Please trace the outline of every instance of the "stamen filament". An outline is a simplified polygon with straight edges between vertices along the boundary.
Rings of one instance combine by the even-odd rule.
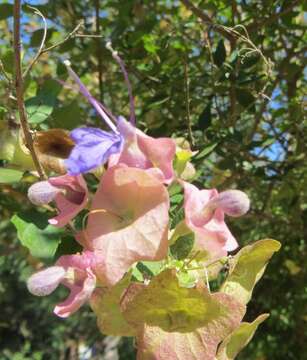
[[[130,121],[132,125],[135,125],[136,120],[135,111],[134,99],[132,91],[132,87],[129,78],[128,73],[126,69],[123,61],[118,54],[118,52],[113,49],[110,41],[106,43],[106,48],[111,51],[112,55],[112,56],[119,65],[124,76],[125,81],[128,89],[129,98],[130,106]]]
[[[109,111],[106,111],[106,110],[105,106],[100,103],[94,98],[83,84],[77,75],[73,70],[71,67],[70,61],[65,59],[64,63],[67,68],[69,74],[79,86],[80,90],[80,91],[88,100],[96,110],[101,117],[105,120],[106,124],[110,127],[113,132],[118,133],[118,131],[116,127],[108,116]]]

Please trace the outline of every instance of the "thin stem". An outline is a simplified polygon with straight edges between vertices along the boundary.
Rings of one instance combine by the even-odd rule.
[[[193,135],[191,122],[190,111],[190,104],[189,87],[189,83],[188,66],[187,59],[185,56],[184,61],[184,72],[185,92],[186,111],[186,115],[187,123],[189,139],[192,146],[196,145],[195,144],[194,138]]]
[[[97,38],[96,41],[96,47],[97,47],[96,51],[98,63],[98,72],[99,92],[99,98],[102,103],[103,99],[103,73],[102,69],[103,65],[102,60],[101,43],[99,38]],[[94,0],[95,10],[95,17],[96,35],[100,36],[100,18],[99,14],[100,6],[100,0]]]
[[[134,99],[132,91],[132,87],[130,82],[129,77],[127,72],[123,61],[118,54],[118,52],[113,49],[112,46],[111,42],[106,43],[106,48],[111,51],[113,57],[119,65],[124,76],[125,81],[128,89],[130,106],[130,121],[134,126],[136,122],[135,110]]]
[[[57,47],[62,45],[63,44],[75,35],[80,28],[83,24],[83,21],[81,21],[64,39],[49,47],[45,48],[42,47],[44,46],[40,46],[40,48],[36,55],[31,62],[27,69],[24,71],[23,76],[25,78],[32,69],[35,64],[43,54],[52,50]],[[45,19],[43,15],[40,12],[40,17],[41,15],[43,19]],[[41,45],[44,45],[45,41],[43,38],[44,42],[42,41]]]
[[[21,4],[20,0],[15,0],[14,5],[14,49],[15,71],[15,87],[16,91],[17,103],[20,119],[20,123],[23,131],[25,143],[26,147],[29,149],[33,162],[38,173],[40,178],[43,179],[45,178],[44,172],[37,156],[34,146],[32,137],[28,123],[27,118],[24,101],[23,80],[21,64],[21,50],[20,27],[20,20]]]
[[[44,29],[42,38],[40,46],[36,54],[30,63],[27,68],[24,72],[23,77],[26,77],[28,73],[29,73],[36,62],[40,56],[42,51],[45,44],[47,33],[47,24],[46,20],[44,16],[39,10],[34,7],[28,5],[26,6],[35,11],[33,12],[38,15],[42,18],[44,26]]]

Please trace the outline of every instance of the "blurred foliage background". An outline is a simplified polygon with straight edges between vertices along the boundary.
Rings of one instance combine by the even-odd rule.
[[[55,47],[43,53],[26,78],[26,105],[32,129],[64,128],[69,130],[81,125],[102,125],[85,100],[72,88],[64,84],[67,74],[62,62],[67,58],[94,95],[106,104],[115,114],[129,116],[129,106],[127,92],[121,72],[104,45],[109,39],[125,61],[133,86],[139,127],[154,136],[186,137],[198,152],[193,161],[197,169],[196,184],[202,187],[216,187],[220,190],[237,188],[249,193],[252,203],[248,216],[229,224],[241,245],[268,237],[281,241],[282,249],[274,258],[256,289],[246,317],[248,321],[267,311],[272,315],[260,328],[251,344],[240,354],[239,359],[299,360],[305,358],[307,310],[306,271],[307,202],[306,121],[304,117],[304,89],[306,94],[306,73],[303,68],[306,51],[306,38],[304,34],[306,2],[294,0],[208,0],[204,1],[148,0],[52,0],[54,1],[28,1],[45,16],[48,26],[45,47]],[[47,298],[35,298],[27,292],[25,281],[38,263],[20,243],[10,219],[16,212],[34,212],[26,197],[27,188],[34,178],[28,171],[18,176],[6,173],[7,161],[0,159],[0,308],[0,359],[135,359],[133,339],[104,338],[97,330],[93,314],[86,307],[70,318],[63,321],[52,314],[52,309],[64,289]],[[1,1],[0,6],[0,153],[9,130],[19,127],[12,81],[14,74],[12,40],[12,1]],[[38,50],[43,33],[43,20],[24,2],[22,21],[23,62],[25,69]],[[68,235],[64,232],[56,235],[61,239]]]

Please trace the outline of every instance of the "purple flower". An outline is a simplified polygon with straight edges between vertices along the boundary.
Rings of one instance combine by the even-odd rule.
[[[64,161],[69,175],[78,175],[82,173],[85,173],[107,162],[108,158],[113,154],[121,152],[124,143],[124,139],[117,129],[116,125],[112,122],[111,118],[116,122],[117,122],[116,118],[99,102],[92,96],[76,74],[72,69],[69,61],[64,61],[70,75],[79,86],[80,91],[87,99],[110,128],[112,132],[103,131],[98,128],[86,127],[75,129],[69,134],[76,144],[70,154],[69,158]]]
[[[72,131],[70,135],[76,145],[73,149],[68,159],[64,161],[70,175],[76,175],[87,172],[107,162],[108,158],[113,154],[119,153],[122,149],[124,140],[122,136],[119,134],[108,132],[97,128],[87,127],[82,128],[78,128]]]

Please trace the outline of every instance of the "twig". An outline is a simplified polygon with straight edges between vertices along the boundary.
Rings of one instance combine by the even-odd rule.
[[[215,28],[218,33],[219,31],[219,33],[230,41],[234,38],[233,34],[229,33],[229,32],[219,25],[214,23],[214,21],[207,14],[197,7],[189,0],[181,0],[181,2],[199,18],[205,23]]]
[[[43,35],[42,38],[40,46],[36,54],[26,69],[23,74],[23,77],[26,77],[27,75],[31,70],[33,66],[39,58],[45,44],[47,33],[47,24],[46,20],[44,16],[39,10],[34,7],[28,5],[26,6],[35,11],[34,12],[34,13],[40,16],[43,21],[44,27]]]
[[[45,178],[44,172],[38,159],[33,143],[32,135],[31,134],[27,119],[27,116],[24,103],[23,84],[23,79],[21,65],[21,50],[20,27],[20,20],[21,4],[20,0],[15,0],[14,5],[14,49],[15,71],[15,85],[18,109],[20,117],[20,122],[23,132],[26,147],[29,149],[33,162],[38,173],[40,178],[43,179]]]
[[[83,21],[81,21],[64,39],[49,47],[40,49],[31,63],[25,71],[23,75],[23,77],[26,77],[31,70],[34,65],[44,53],[48,52],[59,46],[60,46],[74,36],[83,24]]]
[[[85,23],[82,21],[84,20],[80,21],[78,25],[62,40],[55,44],[42,50],[42,54],[50,51],[57,47],[62,45],[63,44],[75,35],[83,24]]]
[[[74,37],[79,38],[101,38],[105,37],[103,35],[91,34],[75,34]]]
[[[277,20],[279,18],[285,15],[292,10],[295,6],[299,4],[300,0],[291,0],[293,1],[289,1],[289,5],[283,10],[278,13],[275,13],[269,17],[260,22],[259,23],[255,22],[249,25],[247,25],[247,29],[249,32],[253,31],[253,32],[257,30],[258,29],[271,24]]]
[[[0,71],[8,82],[11,83],[11,80],[9,76],[6,72],[3,64],[1,60],[0,61]]]
[[[98,63],[98,72],[99,92],[99,98],[102,103],[103,101],[103,76],[102,65],[103,67],[102,58],[101,43],[99,38],[97,38],[96,41],[96,52]],[[95,19],[96,35],[100,36],[100,18],[99,14],[100,8],[100,0],[94,0],[95,10]]]
[[[191,122],[190,111],[190,104],[189,85],[189,81],[188,68],[187,59],[188,58],[184,57],[184,78],[185,92],[186,112],[186,116],[188,131],[189,139],[192,146],[194,147],[195,143],[193,135]]]

